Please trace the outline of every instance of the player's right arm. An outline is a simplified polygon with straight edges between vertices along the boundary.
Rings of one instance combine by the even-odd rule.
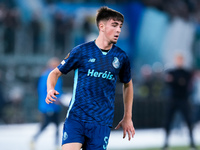
[[[55,86],[57,82],[58,79],[62,74],[58,68],[56,67],[55,69],[51,71],[48,77],[47,82],[47,95],[45,100],[47,104],[55,102],[57,97],[55,96],[59,94],[60,93],[55,90]]]

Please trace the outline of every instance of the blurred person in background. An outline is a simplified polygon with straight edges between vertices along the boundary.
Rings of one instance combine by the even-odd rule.
[[[190,104],[189,99],[190,92],[192,80],[192,71],[188,70],[189,69],[184,68],[184,58],[182,54],[177,54],[175,57],[175,61],[176,67],[173,69],[169,70],[166,74],[165,80],[168,85],[170,89],[170,96],[168,104],[168,108],[166,113],[165,128],[164,126],[166,133],[165,143],[163,149],[163,150],[167,150],[168,148],[168,139],[170,131],[170,129],[173,119],[174,116],[177,111],[181,111],[180,112],[185,120],[189,130],[190,142],[190,144],[191,150],[196,150],[196,146],[195,146],[193,138],[192,125],[192,120]]]
[[[2,74],[0,69],[0,124],[3,123],[4,123],[3,114],[3,112],[5,104],[5,100],[3,90],[3,84],[2,80],[3,82],[2,78]]]
[[[30,25],[32,36],[33,48],[33,52],[34,54],[38,54],[40,51],[40,38],[42,30],[42,24],[39,17],[39,14],[36,13],[35,12],[31,18]]]
[[[5,25],[3,38],[4,42],[4,50],[5,54],[14,54],[15,46],[16,35],[16,31],[20,24],[19,21],[19,12],[17,10],[13,9],[8,9],[6,12],[6,14],[4,18],[4,27]]]
[[[67,34],[66,34],[68,29],[67,22],[65,16],[63,12],[62,12],[59,11],[55,13],[54,20],[54,36],[56,53],[60,55],[62,55],[66,45],[65,40],[66,42],[66,35],[69,35]]]
[[[133,85],[131,77],[131,71],[129,59],[125,52],[115,45],[116,44],[120,34],[124,19],[122,14],[114,10],[107,7],[101,7],[97,12],[96,21],[99,31],[99,35],[96,40],[82,44],[74,48],[61,63],[61,64],[50,73],[47,82],[47,95],[46,100],[47,104],[51,104],[55,102],[59,93],[54,88],[57,82],[57,79],[63,74],[67,74],[70,70],[75,70],[74,86],[73,95],[72,97],[63,129],[62,146],[62,150],[80,150],[81,146],[85,150],[103,150],[107,149],[111,128],[113,123],[114,113],[115,90],[118,75],[123,85],[124,111],[124,115],[122,119],[115,129],[123,128],[123,138],[125,138],[128,132],[128,139],[131,140],[135,134],[135,130],[133,125],[132,116],[133,92]]]
[[[150,65],[146,64],[144,64],[141,68],[140,73],[141,71],[141,76],[142,78],[140,82],[140,87],[138,87],[139,93],[141,98],[142,97],[144,99],[152,99],[152,75],[153,77],[152,73],[152,69]]]
[[[42,114],[42,120],[40,129],[35,135],[32,140],[31,144],[31,148],[34,149],[35,145],[35,143],[40,135],[44,130],[51,122],[55,124],[56,126],[55,143],[58,148],[59,140],[59,116],[61,109],[60,102],[59,104],[59,99],[62,94],[62,79],[58,77],[58,81],[56,85],[55,84],[55,88],[60,94],[58,97],[58,101],[54,102],[56,103],[50,104],[48,105],[45,101],[45,100],[47,93],[47,84],[46,86],[47,78],[48,76],[51,71],[60,64],[60,60],[58,58],[54,57],[55,58],[52,58],[48,61],[46,70],[44,71],[39,79],[38,86],[38,96],[39,110]]]
[[[194,111],[193,123],[195,124],[199,122],[200,120],[200,70],[196,70],[195,73],[193,81],[193,96],[192,94],[193,102],[192,100],[193,104],[193,108],[194,106],[193,113]]]

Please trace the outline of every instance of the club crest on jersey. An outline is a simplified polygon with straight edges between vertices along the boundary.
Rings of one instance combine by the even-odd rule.
[[[119,68],[120,64],[119,59],[116,57],[114,57],[114,59],[112,63],[113,67],[117,69]]]
[[[69,137],[68,136],[67,132],[64,132],[63,135],[63,140],[65,140]]]

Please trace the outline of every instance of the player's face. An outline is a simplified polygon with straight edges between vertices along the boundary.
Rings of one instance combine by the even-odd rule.
[[[116,42],[117,44],[117,41],[121,32],[122,24],[122,22],[120,21],[116,21],[112,19],[108,20],[105,24],[105,32],[104,32],[106,39],[110,42],[115,44]]]

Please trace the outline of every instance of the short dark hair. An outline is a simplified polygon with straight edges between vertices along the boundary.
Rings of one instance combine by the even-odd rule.
[[[107,7],[108,6],[104,6],[102,7],[97,10],[96,21],[97,26],[99,29],[99,22],[103,20],[107,21],[108,20],[112,19],[117,21],[121,21],[123,24],[124,20],[124,16],[119,12]]]

